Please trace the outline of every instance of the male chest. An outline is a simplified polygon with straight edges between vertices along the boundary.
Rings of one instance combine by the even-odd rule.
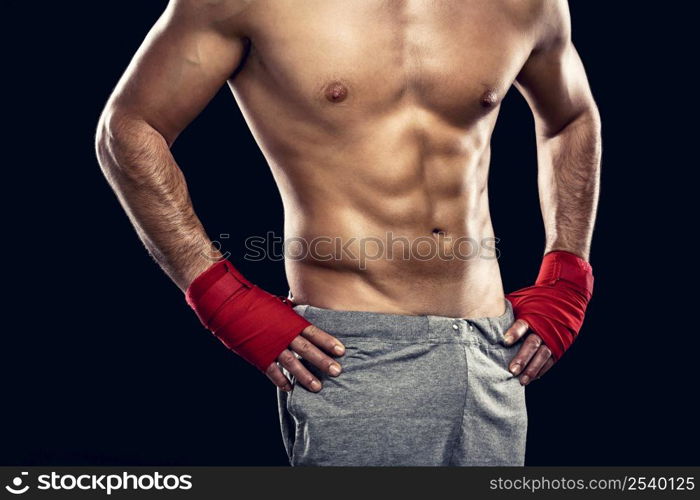
[[[381,112],[409,101],[459,122],[467,122],[495,107],[513,82],[531,50],[530,36],[525,25],[505,0],[277,0],[260,2],[251,25],[253,54],[267,78],[300,104],[313,108],[342,107],[345,112]]]

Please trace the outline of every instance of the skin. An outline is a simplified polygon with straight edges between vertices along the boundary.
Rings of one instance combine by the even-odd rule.
[[[467,318],[502,315],[504,294],[497,260],[486,255],[468,258],[369,258],[362,269],[355,257],[363,250],[357,238],[384,238],[389,232],[410,242],[420,241],[450,257],[460,250],[459,241],[487,242],[493,235],[488,205],[487,184],[491,136],[503,97],[513,84],[524,95],[533,112],[537,137],[540,199],[546,234],[545,253],[562,249],[588,259],[598,195],[600,159],[600,120],[582,64],[572,43],[567,2],[557,0],[175,0],[154,26],[111,96],[97,128],[97,153],[104,172],[149,252],[182,290],[221,254],[215,250],[193,208],[184,178],[169,147],[223,85],[228,84],[271,168],[285,205],[285,238],[338,238],[349,245],[350,257],[324,241],[303,259],[285,259],[287,275],[294,301],[326,308],[405,314],[431,314]],[[278,388],[292,389],[283,367],[312,392],[322,386],[300,362],[298,355],[333,376],[340,374],[341,342],[316,327],[308,327],[266,371]],[[521,319],[506,334],[510,343],[523,342],[510,367],[524,384],[543,375],[552,365],[551,352]]]

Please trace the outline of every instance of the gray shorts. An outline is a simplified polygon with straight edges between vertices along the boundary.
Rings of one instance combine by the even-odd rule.
[[[329,377],[304,360],[304,365],[322,381],[323,389],[318,394],[308,391],[292,377],[293,389],[289,394],[278,390],[278,405],[283,441],[292,466],[431,466],[524,465],[527,419],[524,387],[506,369],[521,344],[506,348],[502,343],[503,335],[514,320],[511,303],[506,300],[506,309],[502,316],[467,320],[433,315],[415,316],[324,309],[306,305],[297,305],[295,310],[315,325],[340,339],[346,347],[346,354],[339,360],[344,369],[339,377]]]

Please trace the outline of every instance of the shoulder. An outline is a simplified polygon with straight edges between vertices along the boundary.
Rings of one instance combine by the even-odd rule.
[[[170,0],[166,11],[170,17],[182,20],[191,24],[195,24],[208,27],[222,31],[233,32],[240,23],[250,5],[254,3],[254,0]]]
[[[253,3],[253,0],[169,0],[169,8],[188,11],[192,13],[215,15],[233,15],[244,10]]]
[[[544,49],[563,44],[570,38],[571,27],[568,0],[503,0],[508,10],[520,29],[533,35],[534,49]]]
[[[538,0],[534,3],[539,3],[537,17],[538,48],[544,49],[560,47],[566,45],[569,41],[571,37],[571,24],[568,0]]]

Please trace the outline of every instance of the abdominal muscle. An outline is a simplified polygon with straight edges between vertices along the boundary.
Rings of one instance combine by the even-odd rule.
[[[351,262],[308,259],[301,260],[287,258],[285,262],[292,300],[298,304],[308,304],[324,308],[339,310],[368,311],[394,314],[423,315],[429,314],[453,317],[468,318],[499,316],[504,312],[503,292],[497,261],[480,261],[451,263],[419,260],[414,257],[406,260],[369,260],[362,266],[361,259]],[[366,253],[373,255],[376,246],[372,246]],[[344,238],[339,230],[338,237]]]
[[[339,310],[352,310],[414,315],[428,314],[467,318],[498,316],[505,310],[495,242],[488,209],[487,180],[490,151],[488,141],[494,123],[480,123],[467,133],[434,123],[403,118],[397,127],[387,123],[366,123],[358,135],[342,134],[342,141],[337,137],[319,137],[312,144],[294,143],[300,154],[285,155],[285,162],[277,161],[273,151],[266,152],[281,192],[285,208],[285,264],[292,297],[295,303]]]
[[[286,270],[294,302],[326,308],[417,315],[431,314],[466,318],[501,315],[505,305],[488,206],[487,183],[491,136],[501,102],[532,50],[533,24],[530,6],[515,1],[351,2],[346,1],[253,2],[239,26],[250,42],[245,62],[229,83],[237,102],[271,168],[285,207],[285,240],[298,242],[287,245]]]

